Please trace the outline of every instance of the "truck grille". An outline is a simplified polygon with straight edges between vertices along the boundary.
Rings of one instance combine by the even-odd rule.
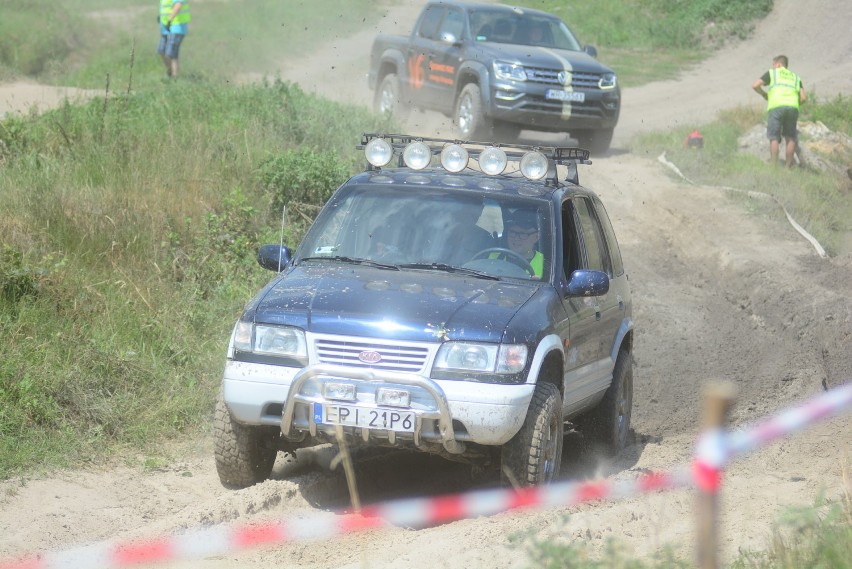
[[[428,357],[428,348],[387,343],[375,342],[361,342],[345,340],[317,339],[314,344],[320,363],[353,366],[351,367],[416,373],[422,370]],[[366,352],[374,352],[380,355],[380,359],[374,363],[368,363],[359,359],[359,355]]]
[[[562,84],[558,78],[558,73],[563,70],[555,69],[532,68],[525,67],[525,69],[528,81],[536,83],[561,86]],[[600,74],[590,73],[574,72],[572,75],[572,85],[574,89],[599,89]]]

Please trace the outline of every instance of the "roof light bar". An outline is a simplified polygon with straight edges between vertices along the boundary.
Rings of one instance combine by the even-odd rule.
[[[481,171],[490,177],[505,174],[510,161],[518,168],[506,174],[518,173],[527,179],[535,181],[546,179],[548,184],[558,185],[557,166],[565,166],[569,169],[565,180],[578,184],[577,164],[591,164],[588,150],[572,147],[544,147],[524,145],[513,145],[419,137],[399,134],[364,134],[359,149],[363,149],[369,165],[367,170],[383,168],[393,162],[394,156],[398,156],[398,166],[404,165],[413,170],[421,170],[431,166],[432,156],[440,154],[441,167],[449,173],[458,173],[469,167],[471,160],[476,161]]]

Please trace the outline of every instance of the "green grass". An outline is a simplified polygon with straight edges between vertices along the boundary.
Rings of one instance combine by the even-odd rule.
[[[36,117],[16,117],[0,122],[0,139],[5,147],[0,206],[0,331],[5,339],[0,349],[0,478],[28,469],[87,461],[124,447],[152,448],[160,441],[206,428],[221,371],[229,331],[243,304],[270,276],[252,260],[259,242],[277,242],[282,188],[268,182],[262,174],[286,181],[288,191],[298,190],[298,182],[274,172],[277,156],[287,156],[280,168],[313,170],[312,185],[300,195],[327,194],[355,170],[360,159],[354,147],[363,131],[387,129],[375,115],[307,95],[287,83],[233,87],[202,81],[184,81],[125,96],[63,107]],[[298,149],[322,148],[336,156],[337,163],[312,163],[314,153],[292,153]],[[296,244],[305,225],[300,215],[288,225],[288,243]]]
[[[794,507],[785,510],[773,526],[771,537],[767,539],[766,547],[759,550],[744,550],[726,566],[730,569],[852,569],[852,501],[847,493],[833,502],[820,497],[812,506]],[[545,528],[537,527],[510,536],[510,546],[525,551],[529,569],[684,569],[695,566],[695,561],[677,553],[675,544],[668,544],[655,553],[644,558],[637,558],[616,538],[609,539],[598,552],[586,539],[569,537],[575,532],[569,514],[556,519]]]
[[[108,79],[112,90],[125,89],[129,83],[135,88],[146,88],[162,79],[163,65],[156,51],[160,33],[157,22],[158,5],[148,0],[119,0],[111,3],[101,0],[11,0],[12,10],[4,8],[0,24],[0,80],[20,76],[31,76],[50,83],[89,88],[104,88]],[[350,0],[343,2],[328,0],[273,2],[258,3],[253,0],[231,0],[227,2],[191,2],[192,23],[181,52],[182,67],[195,79],[233,80],[240,74],[274,75],[288,61],[308,53],[330,37],[350,33],[383,16],[370,0]]]

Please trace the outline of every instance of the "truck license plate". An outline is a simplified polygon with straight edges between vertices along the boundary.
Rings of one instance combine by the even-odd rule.
[[[585,101],[585,93],[583,92],[548,89],[545,95],[546,99],[551,100],[556,100],[570,102],[579,102],[581,103]]]
[[[386,430],[401,432],[413,432],[415,427],[415,414],[409,411],[379,408],[370,408],[339,404],[324,404],[315,402],[313,409],[315,423],[359,427],[371,429]]]

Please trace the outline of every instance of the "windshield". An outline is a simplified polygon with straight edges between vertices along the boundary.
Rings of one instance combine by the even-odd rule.
[[[547,201],[515,198],[493,198],[458,190],[367,185],[358,185],[342,189],[326,206],[309,231],[297,254],[298,259],[343,257],[348,261],[364,259],[405,269],[446,270],[451,267],[465,267],[491,276],[540,279],[549,274],[552,256],[552,228]]]
[[[568,27],[558,18],[537,14],[511,13],[501,10],[484,10],[470,11],[470,26],[475,42],[491,42],[543,47],[567,50],[580,51],[581,46]]]

